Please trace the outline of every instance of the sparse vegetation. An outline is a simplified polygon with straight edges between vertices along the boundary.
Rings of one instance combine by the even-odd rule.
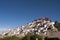
[[[29,33],[23,38],[21,39],[24,40],[36,40],[37,37],[38,40],[42,40],[42,36],[35,34],[33,35]]]
[[[33,34],[28,33],[25,37],[21,38],[14,36],[7,37],[1,38],[0,39],[1,40],[34,40],[39,39],[37,40],[41,40],[44,38],[41,36],[36,34],[32,35]],[[47,40],[60,40],[59,38],[51,38],[45,37],[44,39]]]
[[[60,32],[60,22],[55,21],[55,26]]]
[[[32,35],[29,33],[25,36],[26,37],[21,38],[14,36],[10,37],[12,36],[8,37],[5,37],[0,39],[1,40],[36,40],[37,37],[38,40],[42,40],[42,37],[41,36],[36,34]]]
[[[21,38],[15,36],[11,36],[9,37],[5,37],[0,39],[1,40],[21,40]]]
[[[51,26],[49,26],[48,30],[52,29],[51,28]]]
[[[51,38],[45,37],[45,40],[60,40],[59,38]]]

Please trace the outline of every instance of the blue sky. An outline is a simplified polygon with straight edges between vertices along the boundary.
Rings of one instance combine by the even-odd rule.
[[[28,23],[35,19],[48,17],[49,18],[53,20],[54,22],[56,20],[60,22],[60,0],[0,0],[0,32],[5,30],[9,28],[12,29],[13,29],[19,26],[24,25],[27,23]]]

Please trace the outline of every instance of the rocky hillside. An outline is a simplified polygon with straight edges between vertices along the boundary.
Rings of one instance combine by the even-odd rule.
[[[4,36],[12,36],[17,35],[15,36],[23,37],[28,33],[33,33],[31,34],[35,33],[39,35],[45,36],[49,36],[49,33],[47,32],[52,31],[57,32],[58,31],[56,27],[54,26],[55,24],[55,22],[53,22],[48,18],[43,18],[35,20],[30,23],[29,23],[24,26],[17,27],[16,29],[6,31],[1,35]]]

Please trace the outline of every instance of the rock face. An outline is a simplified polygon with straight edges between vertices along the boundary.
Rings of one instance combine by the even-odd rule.
[[[29,23],[24,26],[18,27],[15,29],[7,31],[2,34],[4,37],[4,35],[11,36],[15,35],[23,37],[29,32],[32,33],[34,32],[39,35],[43,35],[46,36],[47,34],[48,29],[49,30],[56,31],[58,31],[54,29],[56,29],[54,26],[55,22],[52,22],[50,19],[46,18],[43,18],[35,20],[30,23]]]

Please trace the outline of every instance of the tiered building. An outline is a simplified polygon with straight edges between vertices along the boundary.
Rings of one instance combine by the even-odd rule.
[[[48,29],[49,30],[53,30],[52,31],[56,29],[55,27],[54,26],[55,22],[52,22],[50,19],[46,18],[43,18],[35,20],[32,22],[27,24],[27,25],[19,27],[15,29],[11,30],[8,31],[3,33],[2,35],[6,35],[10,36],[17,35],[22,37],[26,35],[28,32],[33,33],[34,32],[39,35],[43,35],[46,36],[47,34]],[[56,30],[56,31],[57,31],[58,30]]]

